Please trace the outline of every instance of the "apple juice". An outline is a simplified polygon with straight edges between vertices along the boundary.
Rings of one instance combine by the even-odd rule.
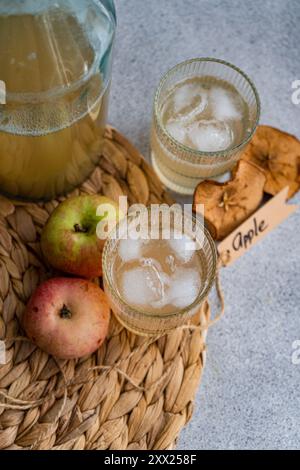
[[[116,289],[122,299],[132,307],[156,315],[167,315],[176,310],[188,307],[196,300],[201,290],[203,271],[203,267],[191,240],[185,235],[182,239],[160,240],[119,240],[118,251],[113,264],[113,276]],[[188,243],[192,243],[192,247],[188,249]]]
[[[104,80],[99,70],[100,59],[99,54],[103,53],[88,33],[72,14],[66,10],[61,9],[57,12],[55,3],[53,9],[35,14],[13,14],[0,16],[0,80],[6,84],[6,104],[0,105],[0,192],[14,197],[32,200],[53,198],[70,190],[82,182],[93,170],[101,153],[107,110],[109,87],[108,81]],[[103,29],[103,42],[108,42],[110,33]]]

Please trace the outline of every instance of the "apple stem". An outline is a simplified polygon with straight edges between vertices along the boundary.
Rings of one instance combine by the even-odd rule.
[[[79,224],[75,224],[74,227],[75,232],[78,233],[87,233],[88,231],[88,229],[87,228],[82,226]]]
[[[60,317],[63,319],[70,319],[72,316],[71,312],[65,304],[64,304],[61,310],[60,311]]]

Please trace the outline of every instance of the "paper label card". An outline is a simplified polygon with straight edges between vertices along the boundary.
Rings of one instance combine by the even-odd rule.
[[[229,265],[232,263],[246,252],[254,245],[262,239],[277,226],[298,209],[298,205],[290,205],[286,204],[287,197],[289,188],[287,187],[271,199],[251,216],[241,225],[218,245],[218,251],[224,265]]]

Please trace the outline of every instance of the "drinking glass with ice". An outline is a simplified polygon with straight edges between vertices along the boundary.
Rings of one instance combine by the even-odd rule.
[[[241,155],[243,149],[252,136],[257,126],[260,112],[259,98],[256,90],[250,79],[238,68],[221,60],[211,59],[196,59],[180,64],[167,73],[161,82],[156,94],[154,106],[154,116],[151,140],[151,152],[153,165],[163,183],[171,189],[182,194],[192,194],[199,181],[203,179],[218,177],[231,169]]]
[[[136,227],[136,220],[137,214],[129,214],[110,235],[104,248],[103,259],[104,287],[110,301],[112,309],[121,323],[135,333],[145,335],[153,335],[162,334],[184,323],[199,311],[211,288],[216,272],[216,251],[214,243],[209,234],[200,221],[189,214],[184,214],[181,208],[174,209],[175,213],[181,211],[183,221],[189,219],[189,224],[178,223],[178,217],[169,217],[170,227],[166,230],[163,217],[154,222],[150,207],[147,211],[149,235],[151,232],[151,224],[159,224],[159,237],[154,239],[149,236],[142,238],[131,237],[131,227]],[[184,228],[193,226],[193,230],[189,231]],[[127,231],[127,237],[123,236],[125,227]]]

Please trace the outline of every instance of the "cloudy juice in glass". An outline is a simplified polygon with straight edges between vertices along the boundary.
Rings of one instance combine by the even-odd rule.
[[[154,107],[154,116],[151,137],[151,153],[153,166],[161,180],[168,188],[182,194],[193,194],[196,185],[203,179],[218,178],[230,170],[240,157],[245,146],[251,138],[257,126],[260,112],[259,98],[256,90],[250,79],[238,68],[221,60],[204,58],[191,60],[178,65],[168,72],[163,78],[156,93]]]
[[[127,328],[137,334],[144,335],[161,335],[183,324],[199,311],[211,288],[216,272],[216,252],[214,243],[207,231],[199,221],[191,215],[184,214],[181,218],[182,210],[179,206],[170,216],[169,208],[164,208],[159,218],[148,209],[143,221],[148,220],[146,232],[147,236],[136,235],[132,237],[131,227],[136,225],[137,214],[129,214],[127,218],[122,220],[106,242],[103,255],[103,265],[104,287],[114,313],[120,322]],[[130,236],[122,238],[125,232]]]

